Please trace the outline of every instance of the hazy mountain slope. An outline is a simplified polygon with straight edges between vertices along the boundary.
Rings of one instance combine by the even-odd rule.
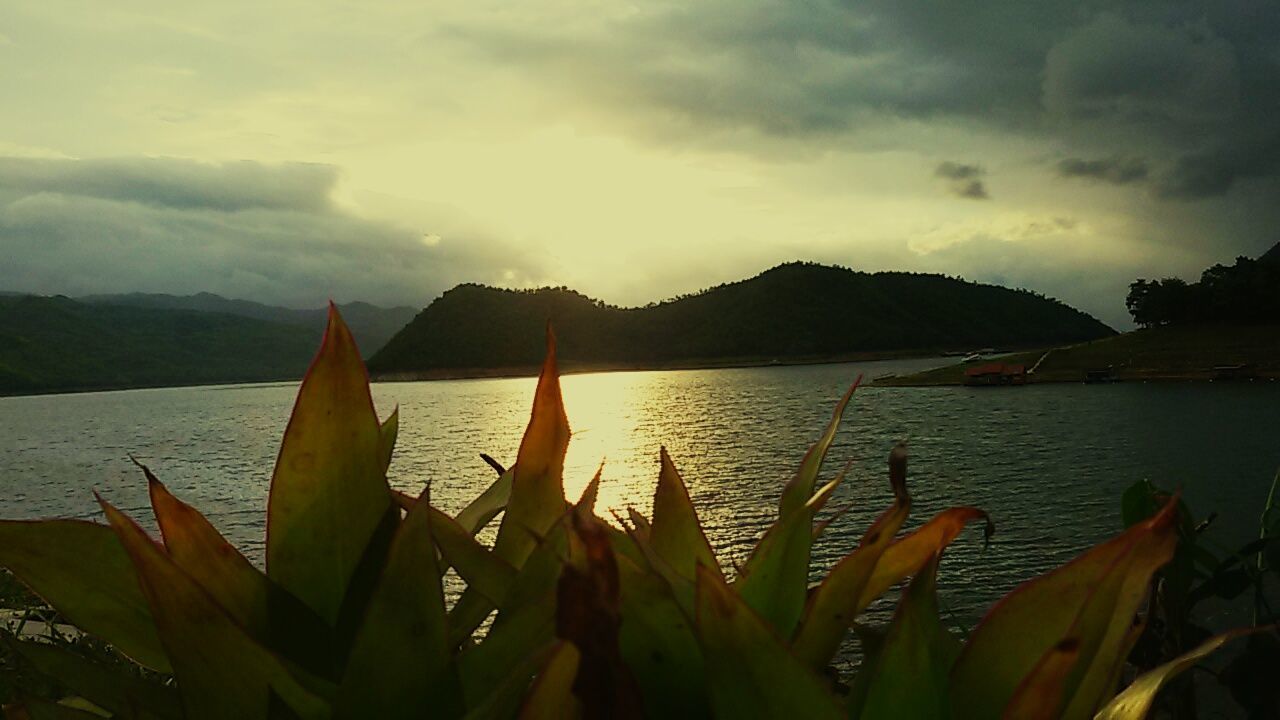
[[[821,265],[793,263],[771,269],[754,278],[644,308],[611,307],[566,289],[511,291],[475,285],[459,285],[433,302],[369,361],[371,370],[384,373],[437,370],[524,367],[537,363],[543,351],[543,325],[552,319],[567,364],[611,363],[637,365],[742,359],[789,360],[876,351],[964,349],[982,346],[1031,346],[1090,339],[1114,334],[1111,329],[1084,313],[1036,294],[933,275],[898,273],[864,273]]]
[[[0,393],[10,393],[269,380],[301,377],[319,342],[321,333],[305,326],[275,323],[220,313],[82,303],[63,297],[0,297]]]
[[[76,299],[88,303],[153,308],[178,309],[229,314],[272,322],[310,327],[318,340],[326,324],[327,308],[297,309],[274,306],[250,301],[231,299],[210,293],[201,293],[185,296],[164,294],[131,293],[85,296]],[[417,310],[404,306],[385,308],[362,302],[354,302],[338,306],[366,358],[378,350],[413,318]]]

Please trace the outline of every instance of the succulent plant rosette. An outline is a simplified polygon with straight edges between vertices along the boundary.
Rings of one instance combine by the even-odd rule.
[[[811,587],[811,547],[833,518],[817,518],[844,476],[821,482],[823,462],[856,383],[781,492],[777,515],[739,568],[718,561],[675,464],[664,450],[650,517],[630,508],[602,519],[596,508],[599,472],[576,501],[565,498],[562,475],[570,431],[561,396],[552,335],[515,463],[455,516],[433,507],[428,488],[415,498],[392,488],[386,480],[398,429],[398,412],[379,422],[360,353],[335,308],[323,342],[300,387],[275,465],[266,516],[265,571],[246,559],[200,512],[176,497],[145,467],[159,538],[99,496],[105,520],[0,521],[0,563],[70,622],[150,672],[135,672],[128,663],[96,663],[55,644],[5,638],[18,655],[65,688],[64,698],[24,697],[4,711],[11,718],[472,718],[673,717],[772,718],[1144,718],[1162,683],[1244,630],[1215,637],[1191,652],[1122,686],[1127,655],[1141,633],[1153,576],[1176,550],[1176,497],[1120,534],[1043,576],[1029,580],[998,601],[965,638],[940,621],[934,586],[944,550],[972,522],[993,527],[981,509],[954,506],[907,531],[911,507],[905,447],[890,452],[887,504],[854,547]],[[887,627],[865,627],[858,618],[872,602],[891,591],[901,597]],[[834,672],[832,662],[855,630],[863,660],[851,675]],[[460,594],[445,595],[443,575],[451,569],[466,585]],[[492,546],[477,540],[477,532],[499,521]]]

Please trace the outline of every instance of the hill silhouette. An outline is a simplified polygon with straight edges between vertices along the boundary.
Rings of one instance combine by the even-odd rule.
[[[860,353],[962,350],[985,346],[1026,347],[1085,340],[1113,335],[1115,331],[1093,318],[1064,304],[1029,291],[974,283],[938,275],[892,272],[868,273],[809,263],[792,263],[775,267],[755,277],[642,308],[613,307],[566,288],[515,291],[470,284],[458,286],[440,296],[369,360],[370,370],[384,375],[533,367],[541,360],[544,322],[552,320],[566,365],[646,367],[741,362],[801,361],[851,356]]]
[[[77,302],[66,297],[0,296],[0,394],[4,394],[293,379],[301,376],[317,346],[319,334],[311,328],[220,313]]]
[[[197,294],[182,296],[167,294],[139,293],[93,295],[75,298],[80,301],[95,304],[117,305],[144,308],[175,309],[227,314],[284,324],[304,326],[312,330],[316,339],[322,334],[327,322],[327,308],[295,309],[224,297],[213,293],[202,292]],[[406,306],[386,308],[362,302],[352,302],[338,306],[366,358],[371,356],[414,317],[416,310]]]

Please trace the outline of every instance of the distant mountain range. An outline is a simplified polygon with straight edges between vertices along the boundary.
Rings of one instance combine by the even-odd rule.
[[[5,394],[286,379],[300,377],[318,344],[319,334],[314,329],[220,313],[84,303],[64,297],[0,296],[0,393]]]
[[[792,263],[775,267],[755,277],[642,308],[623,308],[607,305],[566,288],[515,291],[470,284],[458,286],[440,296],[369,360],[370,371],[389,376],[440,375],[535,367],[543,354],[543,328],[548,319],[555,325],[562,361],[567,367],[663,367],[687,365],[801,361],[850,357],[861,353],[928,352],[992,347],[1013,348],[1051,345],[1110,336],[1116,332],[1085,313],[1033,292],[968,282],[939,275],[890,272],[868,273],[808,263]]]
[[[271,322],[302,326],[312,329],[317,345],[326,324],[327,308],[295,309],[268,305],[250,301],[226,298],[212,293],[201,293],[184,296],[164,294],[131,293],[82,296],[76,299],[85,303],[159,309],[174,309],[227,314]],[[354,302],[338,306],[365,356],[370,356],[379,349],[417,314],[418,310],[405,306],[386,308],[362,302]]]
[[[207,293],[189,296],[136,294],[93,296],[77,299],[0,293],[0,394],[294,379],[301,377],[321,340],[327,310],[296,310],[225,298]],[[364,303],[351,303],[340,307],[365,355],[378,348],[416,313],[412,308],[382,308]]]

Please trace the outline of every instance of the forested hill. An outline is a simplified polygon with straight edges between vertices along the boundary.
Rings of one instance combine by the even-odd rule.
[[[319,332],[304,326],[270,322],[221,313],[82,303],[65,297],[5,296],[0,297],[0,394],[292,379],[302,376],[320,340]]]
[[[458,286],[439,297],[369,360],[371,371],[383,374],[528,367],[538,364],[543,353],[543,323],[553,321],[564,363],[569,367],[597,365],[647,367],[680,364],[834,358],[867,352],[964,350],[981,347],[1029,347],[1095,339],[1115,332],[1095,319],[1060,302],[1029,292],[973,283],[937,275],[901,273],[866,273],[815,264],[792,263],[776,267],[758,276],[644,308],[614,308],[565,288],[518,292],[470,284]]]

